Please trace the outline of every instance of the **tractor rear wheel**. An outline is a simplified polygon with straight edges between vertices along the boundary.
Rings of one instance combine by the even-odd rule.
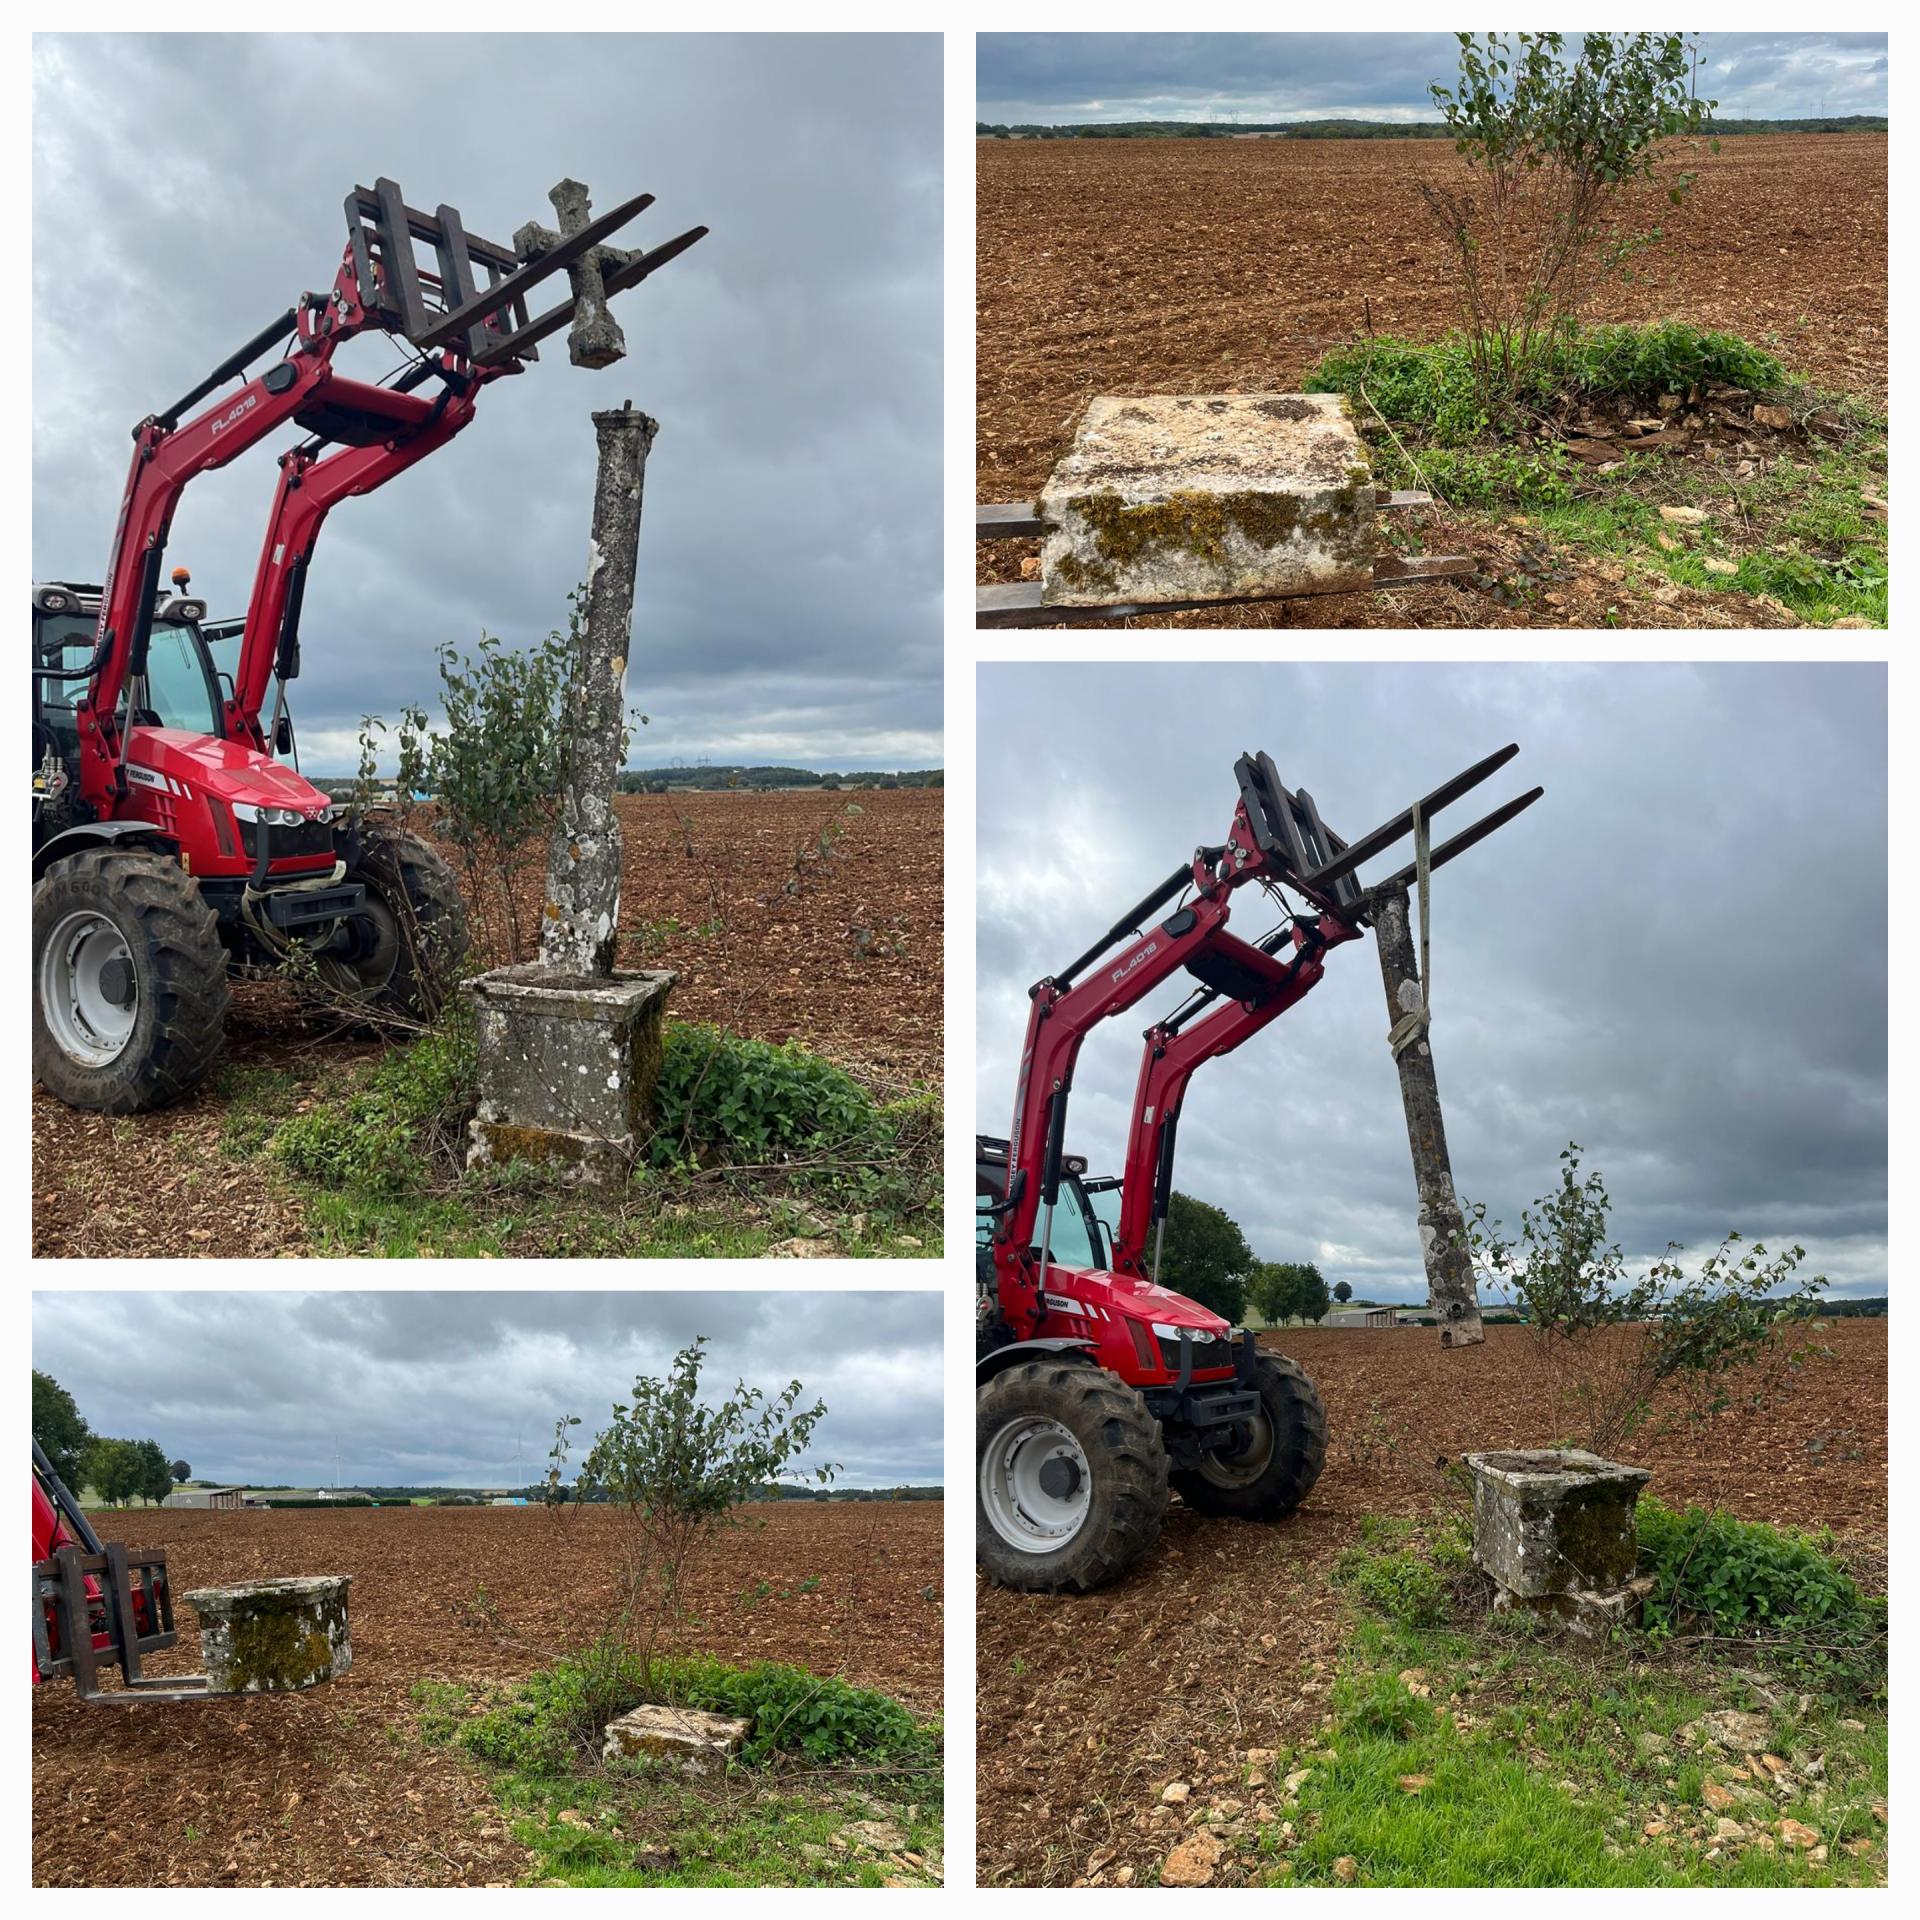
[[[995,1583],[1024,1591],[1092,1590],[1127,1573],[1146,1555],[1159,1535],[1168,1499],[1168,1467],[1160,1428],[1138,1393],[1104,1370],[1083,1362],[1049,1360],[1014,1364],[989,1378],[977,1397],[977,1559]]]
[[[190,1093],[207,1078],[221,1046],[229,994],[227,956],[218,935],[218,919],[188,875],[168,856],[148,849],[112,846],[81,851],[52,865],[36,886],[33,897],[34,999],[33,1061],[36,1080],[70,1107],[121,1115],[153,1110]]]
[[[365,909],[350,929],[357,938],[353,953],[316,955],[316,970],[327,987],[371,1008],[426,1022],[436,1017],[458,977],[471,943],[466,912],[452,869],[419,834],[379,822],[361,829],[362,859],[345,877],[366,888]]]
[[[1262,1409],[1243,1430],[1237,1448],[1204,1454],[1202,1466],[1173,1475],[1172,1483],[1188,1506],[1205,1515],[1255,1519],[1279,1518],[1295,1510],[1311,1491],[1324,1467],[1328,1426],[1321,1400],[1310,1379],[1295,1363],[1276,1354],[1259,1353],[1254,1360],[1254,1382]]]

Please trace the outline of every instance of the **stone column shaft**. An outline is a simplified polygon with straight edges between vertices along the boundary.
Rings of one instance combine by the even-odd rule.
[[[561,819],[550,853],[540,950],[542,964],[564,972],[605,977],[612,968],[618,936],[622,847],[613,801],[623,756],[626,657],[630,636],[645,465],[658,423],[627,403],[622,409],[593,413],[599,448],[588,575],[581,624],[577,715],[569,755]]]
[[[1423,1030],[1398,1054],[1397,1065],[1415,1181],[1418,1225],[1430,1300],[1438,1321],[1441,1344],[1448,1346],[1480,1344],[1484,1336],[1463,1215],[1453,1184],[1429,1035]],[[1391,1027],[1424,1004],[1406,889],[1383,893],[1375,918],[1375,932]]]

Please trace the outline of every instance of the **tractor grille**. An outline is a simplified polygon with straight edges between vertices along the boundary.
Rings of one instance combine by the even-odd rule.
[[[249,859],[257,855],[260,834],[264,831],[268,835],[269,859],[274,861],[334,853],[334,833],[330,822],[323,817],[305,820],[298,826],[273,826],[263,828],[259,822],[245,819],[237,820],[242,846]]]
[[[1229,1337],[1196,1336],[1187,1343],[1194,1372],[1219,1369],[1231,1369],[1235,1364],[1233,1340]],[[1181,1341],[1157,1335],[1157,1343],[1165,1366],[1177,1376],[1181,1367]]]

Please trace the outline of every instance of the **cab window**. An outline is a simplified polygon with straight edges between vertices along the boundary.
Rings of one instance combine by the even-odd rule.
[[[149,646],[147,707],[160,726],[198,733],[219,733],[217,715],[202,656],[191,630],[177,623],[155,621]]]

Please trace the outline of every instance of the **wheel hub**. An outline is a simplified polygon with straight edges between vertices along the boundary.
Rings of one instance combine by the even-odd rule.
[[[1268,1469],[1274,1457],[1275,1437],[1273,1425],[1263,1411],[1242,1422],[1235,1423],[1233,1444],[1226,1448],[1210,1451],[1202,1455],[1199,1468],[1202,1477],[1221,1488],[1239,1488],[1257,1482]]]
[[[89,1068],[106,1067],[122,1053],[132,1034],[138,1013],[137,978],[127,941],[111,918],[84,908],[67,915],[55,927],[42,952],[39,984],[42,1013],[52,1038],[68,1057]]]
[[[1085,1523],[1091,1503],[1091,1474],[1087,1459],[1074,1435],[1062,1423],[1035,1415],[1022,1415],[1005,1423],[989,1440],[980,1460],[981,1497],[990,1523],[1006,1543],[1027,1553],[1051,1553],[1069,1544]]]

